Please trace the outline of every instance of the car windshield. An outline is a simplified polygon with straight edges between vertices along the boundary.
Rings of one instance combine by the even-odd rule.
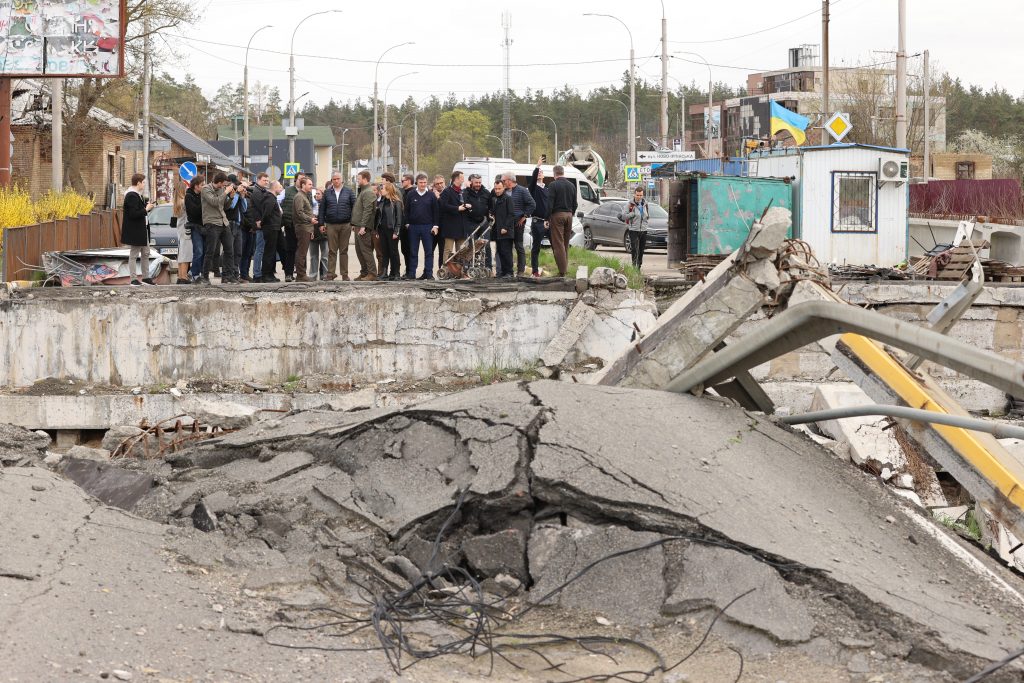
[[[150,225],[169,225],[172,212],[172,207],[169,203],[155,207],[150,213],[148,219]]]
[[[668,213],[660,205],[651,203],[653,204],[649,204],[650,210],[650,214],[651,218],[668,218]]]

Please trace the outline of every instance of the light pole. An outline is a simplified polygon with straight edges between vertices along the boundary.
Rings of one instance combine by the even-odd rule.
[[[289,137],[289,162],[295,162],[295,140],[297,131],[295,131],[295,95],[294,97],[295,83],[294,52],[294,41],[297,31],[302,24],[312,17],[330,13],[340,13],[342,10],[324,10],[310,14],[303,18],[295,27],[292,34],[290,46],[289,85],[289,97],[290,103],[288,139]]]
[[[391,85],[398,79],[409,76],[418,74],[420,72],[410,72],[392,78],[391,80],[385,88],[383,101],[384,109],[384,129],[385,129],[382,152],[386,155],[388,151],[387,132],[389,130],[388,123],[388,118],[389,110],[387,102],[388,102],[388,92]],[[389,165],[385,161],[384,170],[389,170]]]
[[[705,124],[706,144],[706,158],[710,158],[711,152],[711,126],[713,119],[713,87],[712,72],[710,64],[702,55],[692,52],[681,52],[678,54],[686,54],[700,58],[704,62],[708,69],[709,74],[708,95],[708,113],[707,120]]]
[[[402,129],[402,133],[399,134],[398,145],[398,172],[402,173],[402,138],[404,134],[404,122],[411,116],[415,116],[417,110],[416,108],[411,112],[407,113],[402,119],[397,127]]]
[[[465,147],[459,142],[448,139],[444,141],[445,142],[441,144],[453,144],[459,146],[462,152],[464,161],[466,157]]]
[[[504,141],[499,137],[495,135],[484,135],[488,138],[493,138],[499,141],[501,148],[501,155],[504,159],[506,155],[505,145],[504,147]]]
[[[345,140],[345,136],[350,129],[346,128],[342,130],[342,140],[340,144],[334,147],[341,147],[341,158],[339,164],[339,169],[344,175],[344,165],[345,147],[346,145]]]
[[[558,135],[557,124],[554,119],[549,116],[545,115],[536,114],[532,117],[539,118],[544,118],[548,120],[553,124],[554,128],[554,139],[555,151],[554,158],[552,163],[557,164],[558,162],[558,156],[560,152],[558,146]]]
[[[607,14],[586,13],[584,16],[596,16],[609,18],[619,22],[626,29],[630,39],[630,71],[629,75],[630,93],[629,130],[628,136],[629,138],[629,156],[628,163],[633,164],[636,160],[636,145],[635,122],[636,105],[635,104],[635,56],[632,33],[627,24],[617,17]]]
[[[243,89],[244,93],[244,112],[243,133],[244,141],[242,166],[247,167],[250,150],[249,127],[249,101],[248,59],[250,46],[253,40],[259,32],[268,28],[272,28],[272,25],[265,25],[254,32],[247,43],[244,66]]]
[[[378,75],[380,63],[389,52],[403,46],[414,45],[415,43],[410,41],[394,45],[385,50],[380,56],[376,63],[374,75],[373,106],[373,125],[372,164],[379,164],[379,145],[378,122]]]
[[[606,101],[611,101],[617,103],[625,109],[627,117],[627,135],[629,135],[628,125],[630,113],[629,109],[626,104],[617,99],[613,98],[599,98]]]
[[[527,161],[532,163],[532,142],[528,133],[521,129],[513,128],[509,130],[513,133],[517,132],[523,134],[526,138],[528,145],[528,157]],[[552,162],[557,164],[557,159]]]

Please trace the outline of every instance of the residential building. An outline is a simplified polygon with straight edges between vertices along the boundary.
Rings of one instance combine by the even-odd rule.
[[[929,178],[936,180],[991,180],[993,176],[993,156],[989,154],[973,153],[933,153],[930,158],[931,166]]]
[[[171,141],[171,150],[154,153],[153,158],[156,186],[156,200],[161,203],[171,201],[173,197],[173,187],[178,177],[180,164],[190,161],[196,164],[201,175],[211,176],[218,171],[243,177],[249,175],[247,169],[235,162],[173,118],[156,115],[151,115],[151,125],[156,131]]]
[[[291,160],[286,158],[287,154],[278,155],[278,142],[283,140],[287,143],[283,128],[279,125],[274,126],[271,132],[271,126],[250,126],[250,155],[266,154],[269,140],[273,140],[274,152],[274,164],[280,168],[286,162],[293,161],[299,163],[302,170],[306,172],[312,172],[314,182],[319,186],[323,186],[330,178],[333,167],[333,154],[336,143],[331,126],[305,126],[300,129],[296,139],[297,143],[307,140],[312,141],[312,148],[296,146],[296,159]],[[243,133],[242,124],[219,126],[217,132],[217,147],[222,150],[226,149],[224,143],[228,143],[232,149],[237,141],[239,160],[243,150]],[[261,152],[257,152],[254,146],[254,141],[262,141]]]

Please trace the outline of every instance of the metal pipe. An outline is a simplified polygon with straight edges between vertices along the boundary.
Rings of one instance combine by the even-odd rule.
[[[949,414],[901,406],[874,404],[875,405],[853,406],[812,412],[798,415],[784,416],[777,418],[784,424],[793,425],[865,416],[882,416],[910,420],[923,423],[939,424],[992,434],[997,438],[1011,438],[1024,439],[1024,428],[987,421],[982,419]]]
[[[738,373],[811,343],[836,334],[853,333],[911,352],[1015,396],[1024,396],[1024,364],[1012,362],[996,354],[950,338],[928,329],[843,303],[812,301],[793,306],[761,326],[755,334],[748,335],[674,378],[665,389],[670,391],[685,392],[699,386],[712,386]]]

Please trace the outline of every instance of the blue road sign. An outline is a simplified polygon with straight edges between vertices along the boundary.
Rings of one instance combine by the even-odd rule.
[[[196,164],[192,162],[183,162],[179,168],[179,175],[184,181],[189,182],[198,175],[198,170]]]
[[[626,182],[640,182],[642,179],[640,165],[626,165],[624,168],[624,177]]]
[[[296,162],[286,162],[284,165],[283,177],[287,179],[294,179],[300,172],[300,164]]]

